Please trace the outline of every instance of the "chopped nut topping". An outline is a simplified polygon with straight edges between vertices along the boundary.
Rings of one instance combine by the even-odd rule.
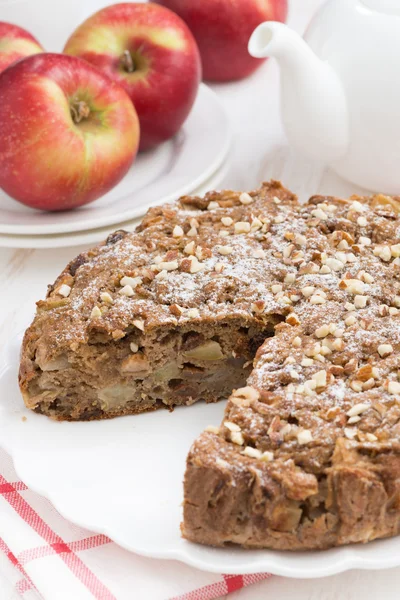
[[[320,273],[323,274],[327,274],[331,273],[331,270],[329,266],[325,265],[323,265],[320,269]]]
[[[121,289],[120,289],[119,293],[124,296],[129,297],[133,296],[135,293],[131,285],[126,285]]]
[[[346,427],[345,429],[344,427],[344,433],[347,439],[352,440],[356,437],[358,432],[356,428],[350,428]]]
[[[301,362],[301,366],[310,366],[314,364],[314,360],[311,358],[303,358]]]
[[[135,327],[144,332],[144,321],[140,319],[137,319],[132,322],[132,323]]]
[[[284,280],[285,283],[294,283],[296,280],[296,275],[293,273],[287,273]]]
[[[251,309],[254,313],[258,314],[262,314],[264,312],[265,306],[265,302],[261,300],[259,300],[251,304]]]
[[[91,312],[90,319],[101,317],[102,314],[100,309],[98,306],[94,306]]]
[[[347,302],[346,302],[344,306],[346,310],[350,311],[354,311],[356,307],[355,304]]]
[[[57,288],[56,293],[66,298],[67,297],[69,296],[71,291],[71,287],[69,285],[63,284]]]
[[[232,423],[232,421],[226,421],[225,420],[224,425],[230,431],[241,431],[240,427],[236,423]]]
[[[336,258],[327,258],[325,264],[332,270],[336,272],[341,270],[343,269],[345,265],[343,261],[339,260]]]
[[[367,225],[368,223],[366,218],[361,216],[357,218],[357,224],[362,227],[368,226]]]
[[[354,295],[364,294],[363,293],[365,289],[365,283],[357,279],[343,279],[340,284],[340,288],[341,287]]]
[[[314,293],[315,289],[315,287],[313,286],[307,286],[303,288],[302,287],[301,291],[304,297],[308,298],[309,297]]]
[[[131,343],[130,344],[130,349],[132,353],[137,353],[139,349],[139,348],[138,344],[137,344],[133,342]]]
[[[364,392],[365,391],[371,389],[375,387],[375,382],[374,378],[371,378],[362,384],[362,388]]]
[[[363,403],[358,403],[348,410],[346,414],[350,417],[357,416],[368,410],[371,407],[367,404]]]
[[[106,303],[111,304],[113,303],[113,299],[111,295],[107,292],[102,292],[100,295],[100,297],[101,301]]]
[[[231,441],[237,445],[241,446],[244,445],[244,439],[242,434],[239,430],[239,432],[233,431],[230,435]]]
[[[269,451],[264,451],[259,459],[265,462],[270,462],[274,459],[274,455],[273,452]]]
[[[175,270],[179,268],[179,265],[177,260],[173,260],[171,261],[163,261],[158,264],[157,267],[158,270],[162,270],[171,271]]]
[[[300,325],[300,321],[298,316],[295,312],[291,313],[286,317],[286,322],[291,325],[294,326]]]
[[[400,244],[395,244],[397,245],[393,245],[389,248],[391,249],[391,254],[393,258],[397,258],[400,257]]]
[[[318,372],[313,374],[312,377],[316,384],[316,388],[321,388],[326,387],[327,383],[327,372],[324,370],[322,370]]]
[[[219,427],[213,426],[214,425],[210,425],[205,428],[205,430],[206,432],[216,434],[218,435],[219,433]]]
[[[254,401],[258,400],[260,395],[258,391],[254,388],[250,386],[245,386],[247,387],[236,389],[238,390],[234,390],[233,395],[235,397],[243,398],[247,400]]]
[[[311,211],[311,214],[315,217],[320,220],[326,220],[329,218],[327,214],[322,209],[318,208],[316,209]]]
[[[329,325],[326,324],[320,327],[315,331],[316,337],[321,338],[323,338],[327,336],[331,333]]]
[[[344,329],[338,328],[333,332],[333,335],[338,338],[343,337],[344,333]]]
[[[289,258],[295,248],[296,247],[292,244],[290,244],[284,248],[283,253],[283,257],[285,258]]]
[[[295,347],[301,347],[302,343],[301,337],[297,336],[293,339],[292,345]]]
[[[176,225],[173,230],[173,237],[178,238],[182,237],[184,234],[183,228],[178,225]]]
[[[391,344],[382,344],[378,346],[378,352],[381,357],[384,358],[388,356],[393,352],[393,348]]]
[[[354,299],[354,301],[355,307],[359,309],[364,308],[366,307],[368,299],[368,296],[358,295],[356,295]]]
[[[297,433],[297,438],[298,442],[300,445],[304,445],[309,443],[314,440],[311,431],[306,429],[302,430]]]
[[[380,316],[384,317],[388,315],[389,313],[389,307],[386,305],[384,304],[379,306],[379,312]]]
[[[219,245],[218,250],[221,255],[229,255],[233,252],[233,248],[230,246],[220,246]]]
[[[222,224],[226,226],[231,226],[233,223],[233,219],[230,217],[222,217],[221,220]]]
[[[241,453],[251,458],[261,458],[262,454],[263,453],[259,450],[255,448],[248,446],[247,445]]]
[[[251,226],[249,222],[236,222],[234,226],[234,230],[236,234],[244,234],[250,232]]]
[[[155,277],[155,279],[160,280],[164,280],[168,278],[168,272],[165,270],[161,270]]]
[[[339,338],[336,338],[332,343],[332,350],[341,351],[344,349],[344,343],[343,339]]]
[[[367,246],[371,245],[372,244],[372,240],[368,237],[362,236],[360,236],[358,241],[360,245]]]
[[[357,416],[353,416],[348,419],[348,424],[354,424],[360,421],[361,419],[361,417]]]
[[[185,246],[184,251],[185,253],[190,255],[194,254],[195,250],[195,243],[196,242],[192,241]]]
[[[271,286],[271,290],[273,294],[277,294],[283,291],[283,286],[279,284],[274,284]]]
[[[215,272],[220,273],[224,270],[224,264],[220,262],[219,262],[215,264],[214,268]]]
[[[253,201],[253,199],[248,193],[244,192],[242,193],[241,193],[239,197],[239,201],[244,205],[248,205],[252,203]]]
[[[200,263],[197,257],[192,255],[182,261],[181,266],[184,261],[188,261],[189,265],[188,272],[194,274],[204,269],[204,264]]]
[[[360,213],[364,212],[366,208],[365,205],[362,204],[358,201],[356,200],[352,202],[351,209],[355,211]]]
[[[373,251],[374,255],[378,256],[382,260],[386,262],[390,261],[392,257],[391,250],[389,246],[381,245],[377,245],[374,249]]]
[[[259,258],[261,259],[266,257],[266,254],[264,250],[260,249],[257,249],[253,251],[253,258]]]
[[[393,381],[389,381],[387,389],[388,389],[389,394],[395,395],[399,395],[400,393],[400,382]]]
[[[297,233],[294,238],[294,240],[297,245],[304,246],[307,244],[307,239],[304,235]]]
[[[215,201],[210,201],[207,207],[208,210],[212,210],[220,208],[220,207],[219,203]]]
[[[354,325],[357,321],[356,317],[354,315],[349,315],[344,321],[346,325],[346,326],[350,326]]]
[[[120,285],[123,286],[129,286],[133,289],[142,283],[142,279],[139,277],[132,277],[124,276],[120,281]]]
[[[169,309],[172,314],[178,317],[180,317],[184,311],[184,308],[175,303],[170,306]]]

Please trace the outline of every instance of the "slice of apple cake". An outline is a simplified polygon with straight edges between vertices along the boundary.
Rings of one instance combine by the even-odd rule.
[[[290,305],[270,293],[271,281],[280,280],[283,272],[280,258],[265,261],[265,250],[270,244],[274,227],[281,228],[281,207],[297,207],[295,196],[273,181],[252,194],[231,192],[209,193],[205,198],[185,197],[175,204],[151,209],[135,233],[118,231],[110,236],[105,243],[79,256],[69,264],[49,290],[46,299],[38,302],[36,316],[24,339],[20,373],[21,389],[27,406],[56,419],[82,420],[102,418],[191,403],[201,399],[211,402],[228,397],[232,390],[245,384],[257,349],[291,310]]]

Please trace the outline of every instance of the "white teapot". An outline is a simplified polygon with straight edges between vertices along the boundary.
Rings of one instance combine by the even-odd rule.
[[[249,43],[249,53],[256,57],[275,57],[281,65],[282,118],[290,144],[311,158],[329,164],[340,176],[362,187],[391,194],[400,194],[400,0],[329,0],[316,14],[303,39],[287,26],[276,22],[264,22],[254,32]]]

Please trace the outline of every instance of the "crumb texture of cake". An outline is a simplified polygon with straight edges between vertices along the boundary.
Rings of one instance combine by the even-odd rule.
[[[195,542],[217,546],[233,543],[246,547],[288,550],[319,549],[356,542],[364,542],[399,534],[400,504],[400,206],[398,198],[377,195],[370,198],[354,197],[348,200],[314,196],[306,206],[278,205],[278,215],[273,216],[264,244],[265,260],[280,263],[270,284],[272,298],[289,309],[287,316],[257,351],[253,369],[246,386],[233,392],[227,404],[223,421],[219,427],[210,426],[193,444],[188,457],[186,469],[183,536]]]

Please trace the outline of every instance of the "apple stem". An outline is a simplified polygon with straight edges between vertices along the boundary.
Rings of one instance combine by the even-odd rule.
[[[121,58],[121,62],[123,67],[127,72],[132,73],[135,71],[135,66],[132,55],[129,51],[130,50],[125,50]]]
[[[73,120],[75,124],[79,124],[82,120],[88,117],[90,113],[90,109],[86,102],[82,101],[74,101],[70,106],[71,115]]]

